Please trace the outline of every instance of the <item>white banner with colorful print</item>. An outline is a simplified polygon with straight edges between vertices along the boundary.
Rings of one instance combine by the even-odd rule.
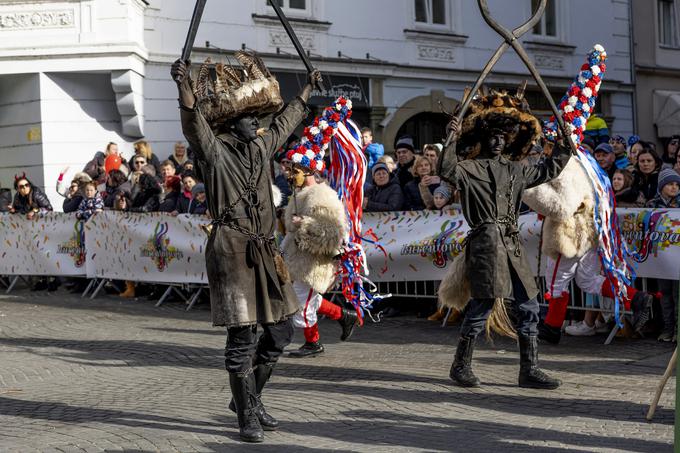
[[[68,214],[49,212],[35,217],[31,221],[23,215],[0,214],[0,275],[66,276],[82,276],[86,275],[85,258],[85,243],[83,222],[76,219],[75,214]]]
[[[111,279],[164,283],[184,283],[207,284],[204,253],[208,237],[201,226],[209,223],[208,218],[203,216],[180,215],[175,217],[165,213],[149,213],[143,214],[105,211],[96,215],[86,223],[87,269],[87,277],[101,277]]]
[[[617,209],[621,233],[630,250],[633,254],[637,276],[673,280],[680,280],[680,209]]]
[[[370,232],[367,237],[376,236],[379,247],[368,243],[364,243],[369,270],[369,277],[373,282],[400,281],[419,281],[440,280],[444,277],[447,265],[460,253],[469,228],[460,211],[420,211],[365,213],[362,223],[365,232]],[[535,214],[520,217],[520,225],[522,237],[531,267],[536,272],[538,257],[537,253],[540,234],[540,225]]]
[[[370,273],[369,277],[373,282],[390,281],[419,281],[440,280],[444,277],[447,265],[459,254],[469,228],[460,212],[414,211],[405,212],[365,213],[363,221],[364,231],[371,231],[378,239],[381,248],[364,243]],[[635,258],[637,277],[680,280],[680,210],[617,209],[622,234]],[[528,261],[536,276],[538,269],[540,236],[542,223],[535,214],[527,214],[519,217],[520,235]],[[540,257],[542,262],[540,272],[545,275],[545,257]]]

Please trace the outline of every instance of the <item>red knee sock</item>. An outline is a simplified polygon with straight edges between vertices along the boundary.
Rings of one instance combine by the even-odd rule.
[[[615,295],[612,288],[616,288],[617,284],[617,281],[610,283],[610,281],[605,279],[602,285],[601,292],[602,296],[614,299]],[[638,291],[635,287],[626,286],[626,300],[622,301],[624,305],[625,310],[630,310],[630,303],[633,298]]]
[[[327,316],[330,320],[339,320],[342,316],[342,309],[337,305],[323,298],[321,304],[316,313]]]
[[[544,296],[549,302],[548,311],[544,323],[549,326],[561,329],[562,326],[566,317],[567,310],[569,299],[569,293],[565,292],[558,297],[553,297],[548,293]]]
[[[319,338],[318,324],[314,324],[314,325],[310,327],[304,328],[304,334],[306,342],[313,343],[318,342],[320,337]]]

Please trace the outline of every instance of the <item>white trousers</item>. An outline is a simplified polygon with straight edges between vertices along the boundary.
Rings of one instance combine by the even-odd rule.
[[[298,328],[304,328],[311,327],[317,323],[317,312],[321,305],[322,301],[322,295],[305,283],[297,281],[293,283],[293,288],[297,296],[300,307],[300,311],[292,318],[294,326]]]
[[[591,294],[600,294],[605,277],[601,273],[601,264],[596,251],[592,248],[583,256],[579,258],[566,258],[560,255],[555,261],[548,257],[546,261],[546,278],[547,290],[550,295],[555,298],[568,291],[570,282],[575,278],[577,284],[582,291]]]

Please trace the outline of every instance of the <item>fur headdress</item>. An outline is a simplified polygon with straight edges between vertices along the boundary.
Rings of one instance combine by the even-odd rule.
[[[518,89],[516,94],[512,95],[504,91],[491,90],[488,94],[478,93],[473,100],[462,122],[459,150],[468,147],[475,148],[467,157],[474,157],[479,151],[481,141],[492,129],[499,129],[505,133],[507,145],[503,155],[512,160],[520,160],[527,155],[533,145],[542,136],[542,126],[538,119],[532,115],[530,108],[524,96],[525,84]]]
[[[223,122],[235,119],[243,115],[252,114],[258,116],[263,116],[276,112],[282,107],[283,103],[278,82],[265,66],[261,58],[253,53],[239,51],[234,55],[242,67],[235,67],[219,63],[213,65],[209,58],[200,67],[194,89],[198,107],[206,119],[213,127]]]

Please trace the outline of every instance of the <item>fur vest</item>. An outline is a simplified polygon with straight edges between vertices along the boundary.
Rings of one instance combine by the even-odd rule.
[[[543,229],[543,246],[542,251],[545,255],[555,259],[559,255],[569,258],[580,257],[597,244],[598,237],[593,218],[594,196],[591,183],[577,159],[572,158],[559,176],[551,181],[534,188],[526,190],[523,195],[523,201],[535,211],[545,217]]]
[[[285,261],[293,281],[302,281],[321,293],[327,292],[334,283],[337,263],[337,256],[348,233],[345,209],[336,192],[324,183],[306,187],[290,198],[285,214],[286,235],[281,246]],[[292,219],[295,214],[303,219],[299,226],[294,225]]]

